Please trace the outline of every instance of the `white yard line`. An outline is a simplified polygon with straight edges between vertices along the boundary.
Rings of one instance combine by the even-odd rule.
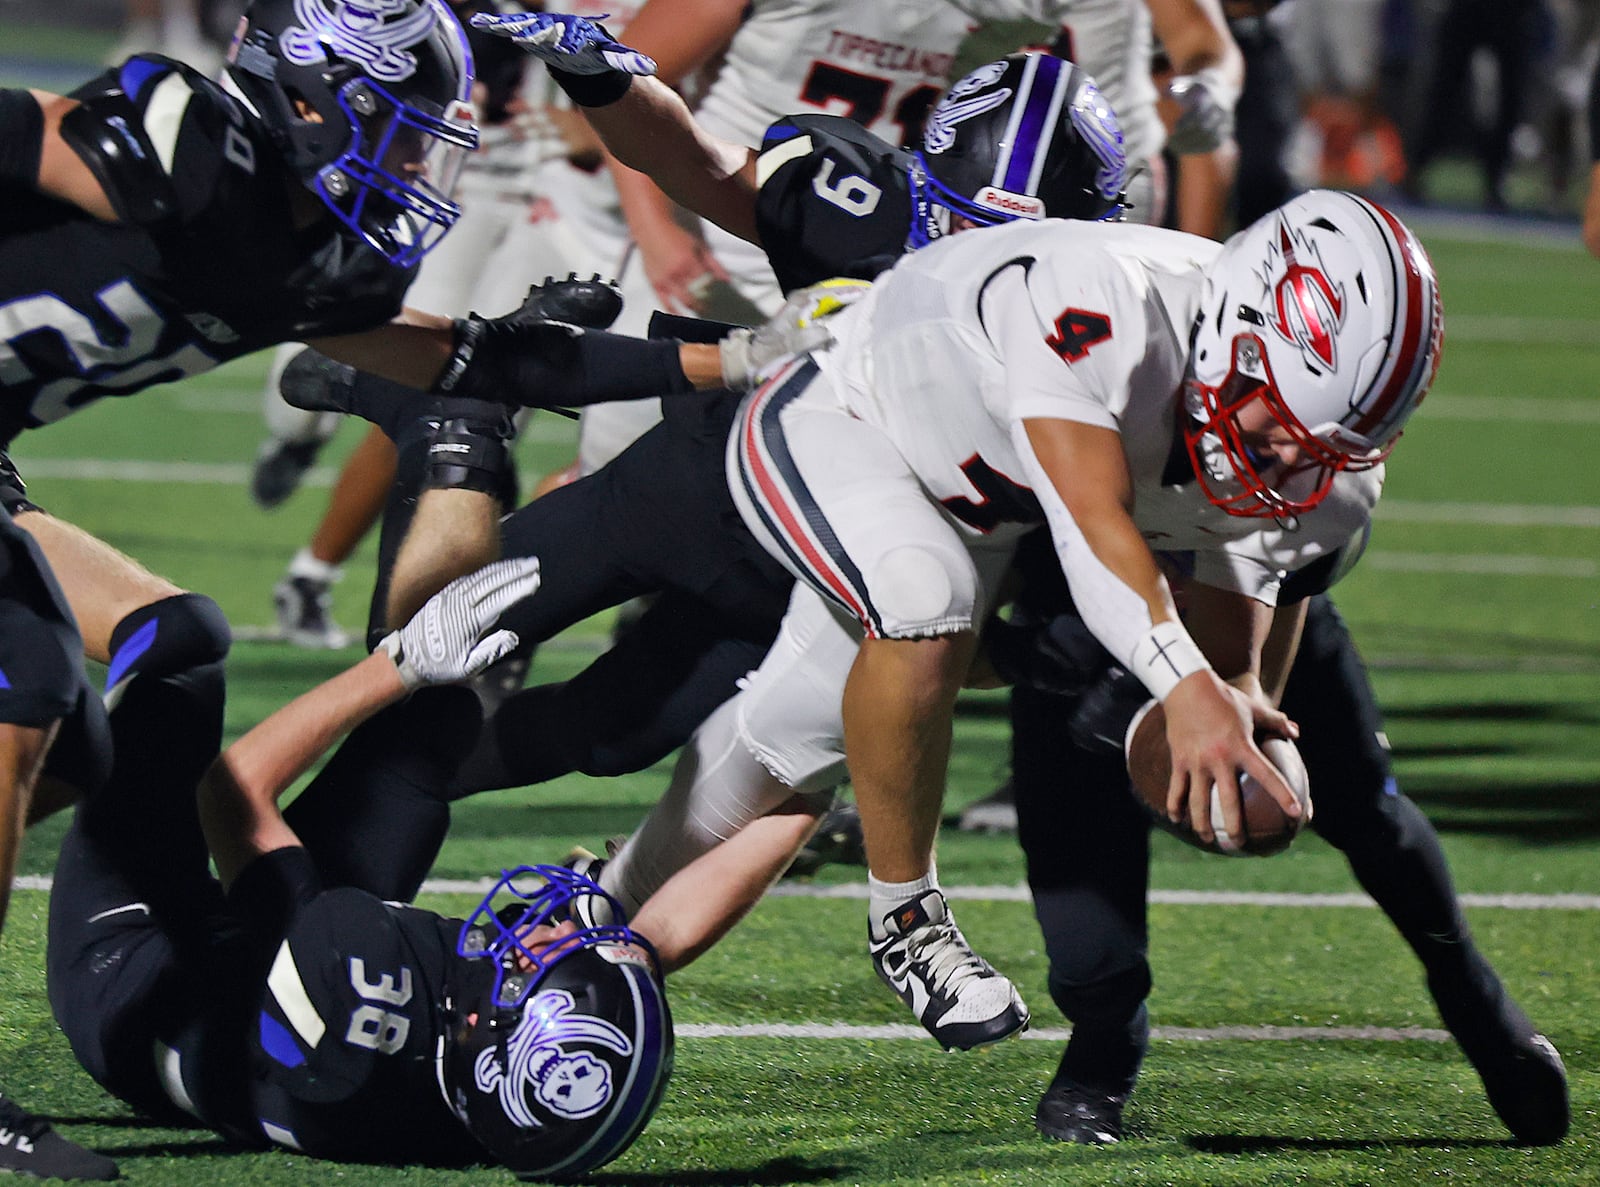
[[[1151,1037],[1159,1041],[1199,1042],[1218,1041],[1411,1041],[1448,1042],[1452,1037],[1443,1029],[1416,1027],[1293,1027],[1267,1026],[1169,1027],[1152,1027]],[[676,1024],[674,1033],[680,1038],[768,1038],[846,1040],[931,1040],[931,1036],[920,1026],[905,1024],[868,1025],[771,1023],[767,1024]],[[1072,1034],[1069,1027],[1047,1027],[1028,1030],[1019,1036],[1023,1040],[1063,1042]]]
[[[1148,896],[1152,903],[1183,906],[1248,906],[1304,909],[1375,908],[1376,904],[1363,893],[1253,892],[1155,889]],[[1520,910],[1555,910],[1600,911],[1600,894],[1482,894],[1464,893],[1458,899],[1466,907]],[[803,882],[780,882],[768,892],[775,897],[865,900],[868,892],[864,882],[826,885]],[[1030,893],[1025,885],[991,885],[983,886],[946,886],[942,888],[949,899],[972,901],[1028,902]],[[429,879],[422,887],[423,893],[484,895],[495,883],[491,878],[471,880]],[[23,875],[13,881],[18,891],[48,891],[52,884],[51,876]]]

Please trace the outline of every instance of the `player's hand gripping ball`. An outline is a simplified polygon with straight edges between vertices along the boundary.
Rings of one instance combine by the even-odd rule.
[[[1167,818],[1165,808],[1171,766],[1164,709],[1152,700],[1130,725],[1125,748],[1128,771],[1133,790],[1157,824],[1198,849],[1233,856],[1271,856],[1286,850],[1312,814],[1308,772],[1295,744],[1279,737],[1257,737],[1257,745],[1281,773],[1303,809],[1299,817],[1290,817],[1254,777],[1241,771],[1239,779],[1245,836],[1231,837],[1224,829],[1219,795],[1214,785],[1211,791],[1211,819],[1216,838],[1213,844],[1203,843],[1185,818],[1176,824]]]

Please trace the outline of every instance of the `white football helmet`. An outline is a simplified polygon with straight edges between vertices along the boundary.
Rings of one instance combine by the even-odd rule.
[[[1187,443],[1200,483],[1211,501],[1233,515],[1281,518],[1301,514],[1323,500],[1337,472],[1375,467],[1386,457],[1434,378],[1442,347],[1442,308],[1434,269],[1417,238],[1389,211],[1353,194],[1319,189],[1295,199],[1229,239],[1208,272],[1191,344],[1186,385]],[[1259,399],[1301,448],[1304,461],[1270,483],[1262,476],[1275,462],[1245,447],[1238,414]]]

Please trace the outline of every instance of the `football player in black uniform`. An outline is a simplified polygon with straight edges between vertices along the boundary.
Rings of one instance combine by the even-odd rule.
[[[629,395],[644,381],[675,389],[723,383],[714,348],[617,340],[611,347],[540,318],[537,304],[505,319],[448,321],[401,309],[417,261],[458,216],[448,194],[456,160],[477,142],[469,110],[470,62],[463,32],[441,0],[395,0],[377,7],[338,0],[257,0],[239,27],[222,86],[171,60],[139,55],[68,95],[0,90],[0,187],[9,217],[0,238],[0,445],[99,400],[185,377],[280,340],[313,338],[335,354],[386,372],[392,379],[471,400],[513,389],[537,401],[562,385],[564,402],[581,402],[626,369]],[[103,770],[104,708],[82,675],[82,653],[109,665],[109,701],[138,673],[175,673],[220,659],[230,643],[227,625],[211,600],[184,592],[29,502],[20,475],[0,458],[0,582],[0,673],[0,915],[7,896],[22,826],[93,785]],[[27,1140],[0,1145],[0,1164],[35,1171],[56,1140],[1,1100],[0,1125]]]
[[[670,1014],[649,944],[625,924],[581,928],[572,921],[574,901],[604,892],[565,868],[522,867],[505,873],[465,921],[384,901],[326,876],[301,844],[325,827],[322,843],[362,848],[373,842],[337,819],[286,820],[277,798],[351,726],[388,704],[413,722],[408,740],[383,758],[401,776],[445,769],[471,737],[477,699],[465,688],[441,686],[471,676],[515,645],[515,636],[493,625],[506,605],[538,585],[537,561],[502,561],[451,583],[368,657],[277,711],[218,755],[223,718],[220,663],[130,682],[125,696],[142,702],[144,730],[119,736],[113,775],[81,804],[63,843],[50,903],[49,996],[54,1013],[80,1062],[105,1089],[152,1117],[177,1125],[203,1124],[240,1147],[281,1147],[319,1158],[386,1164],[457,1165],[493,1161],[532,1177],[570,1177],[606,1163],[626,1149],[653,1113],[670,1073],[674,1041]]]
[[[553,491],[509,516],[500,529],[506,554],[539,556],[544,577],[538,594],[508,611],[506,622],[526,640],[538,639],[640,592],[665,591],[643,618],[588,670],[564,684],[524,690],[498,708],[456,781],[450,797],[542,781],[573,770],[610,775],[640,769],[675,750],[766,653],[786,606],[792,579],[750,538],[729,498],[721,460],[738,397],[668,402],[664,420],[598,473]],[[738,147],[703,136],[677,95],[654,80],[609,71],[585,77],[558,70],[557,79],[590,108],[591,122],[630,165],[637,150],[675,166],[665,188],[679,200],[765,245],[783,284],[790,289],[839,274],[872,277],[906,252],[953,230],[1032,214],[1084,218],[1111,217],[1119,210],[1125,164],[1115,120],[1085,74],[1069,66],[1071,100],[1039,135],[1040,176],[1026,193],[991,187],[999,131],[1017,101],[999,79],[1023,73],[1024,55],[987,67],[981,89],[966,80],[952,88],[952,104],[980,89],[996,101],[946,128],[952,142],[939,154],[895,149],[840,116],[799,115],[772,125],[760,150]],[[424,455],[407,434],[431,419],[403,420],[394,403],[367,396],[358,405],[400,440],[402,473]],[[359,784],[343,779],[313,784],[302,799],[354,799]],[[505,28],[547,27],[560,17],[506,17]],[[382,718],[350,743],[381,750]],[[847,289],[800,296],[791,317],[817,300],[825,306]],[[395,808],[378,809],[383,792],[369,785],[370,815],[399,819]],[[709,324],[672,318],[673,329],[685,335]],[[678,963],[678,953],[663,945],[666,966]],[[776,875],[793,852],[777,856]],[[601,317],[616,313],[595,299]],[[434,818],[441,837],[448,820]]]

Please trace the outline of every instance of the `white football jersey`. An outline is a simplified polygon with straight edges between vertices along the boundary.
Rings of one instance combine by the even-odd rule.
[[[1154,550],[1195,552],[1195,579],[1272,603],[1282,576],[1344,545],[1366,522],[1382,484],[1381,470],[1340,475],[1325,502],[1293,524],[1231,516],[1209,501],[1189,472],[1177,422],[1190,327],[1197,312],[1205,268],[1222,248],[1214,241],[1155,228],[1052,220],[1042,223],[1021,222],[950,237],[903,259],[834,323],[838,344],[820,360],[842,391],[850,413],[884,430],[924,485],[970,531],[987,532],[1032,497],[1052,520],[1067,513],[1052,489],[1035,490],[1024,457],[1024,419],[1059,418],[1114,429],[1122,438],[1135,488],[1134,519]]]
[[[952,78],[956,51],[975,23],[949,0],[752,0],[746,17],[728,45],[723,66],[697,109],[697,118],[708,130],[737,144],[759,145],[767,126],[782,114],[818,111],[848,117],[894,144],[903,145]]]

